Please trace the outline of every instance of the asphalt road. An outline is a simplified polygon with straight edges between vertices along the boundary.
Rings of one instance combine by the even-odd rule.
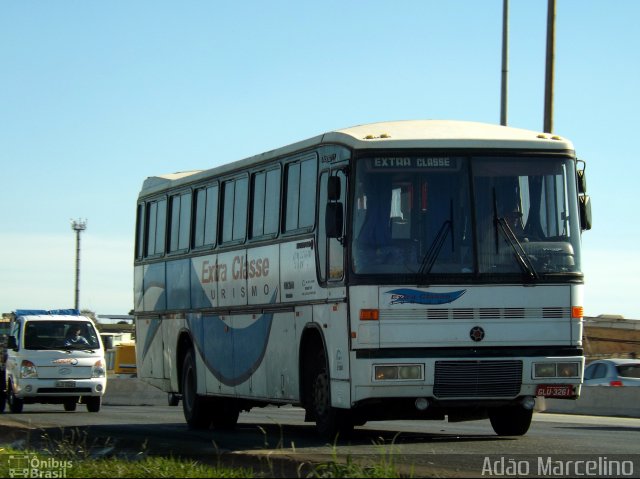
[[[250,413],[242,413],[236,431],[193,431],[188,429],[184,421],[181,407],[157,406],[104,406],[99,413],[87,413],[81,405],[76,412],[64,412],[62,405],[26,405],[22,414],[0,414],[0,443],[39,448],[53,452],[65,448],[88,451],[93,455],[119,455],[132,458],[139,454],[162,454],[195,458],[204,462],[216,463],[223,458],[226,463],[255,467],[259,464],[285,468],[273,474],[298,477],[297,464],[327,462],[335,459],[374,463],[391,462],[417,476],[446,477],[465,476],[486,477],[500,473],[499,468],[528,461],[532,464],[542,461],[546,472],[558,461],[577,460],[604,461],[605,466],[612,461],[632,461],[633,477],[640,477],[640,419],[537,413],[528,435],[516,438],[497,437],[487,420],[458,423],[448,423],[444,421],[406,421],[372,422],[358,428],[350,439],[329,444],[316,435],[312,424],[305,423],[303,410],[291,407],[255,409]],[[568,472],[562,477],[575,476],[577,472],[560,468],[556,472]]]

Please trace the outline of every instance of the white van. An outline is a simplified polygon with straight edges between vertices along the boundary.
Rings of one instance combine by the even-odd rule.
[[[79,403],[85,404],[89,412],[99,412],[101,404],[101,399],[106,389],[106,364],[101,339],[92,320],[73,309],[47,311],[43,310],[17,310],[13,313],[7,338],[0,347],[0,392],[0,412],[4,411],[7,402],[12,413],[22,413],[24,404],[41,403],[63,404],[66,411],[74,411]]]

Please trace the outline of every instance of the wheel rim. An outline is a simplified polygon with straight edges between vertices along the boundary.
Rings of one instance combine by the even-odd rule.
[[[193,410],[194,394],[193,392],[194,388],[194,383],[193,370],[189,367],[185,373],[185,377],[183,391],[183,404],[185,408],[190,415]]]
[[[317,416],[323,417],[327,415],[329,407],[329,396],[328,377],[325,371],[317,375],[314,392],[314,404]]]

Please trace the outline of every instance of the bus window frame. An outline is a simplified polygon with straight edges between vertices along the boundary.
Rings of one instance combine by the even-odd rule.
[[[278,238],[280,234],[282,218],[283,194],[283,165],[280,161],[275,163],[268,164],[260,168],[250,171],[249,189],[248,222],[247,241],[250,243],[273,240]],[[267,207],[268,206],[266,200],[267,196],[268,178],[269,172],[278,171],[278,184],[277,215],[275,232],[269,233],[264,233]],[[264,173],[264,189],[262,209],[262,234],[255,235],[253,230],[255,211],[254,207],[256,198],[255,185],[255,180],[256,176]]]
[[[194,211],[193,205],[194,191],[191,187],[174,192],[168,196],[166,222],[166,229],[167,239],[165,245],[165,251],[167,256],[173,256],[180,255],[190,252],[192,241],[193,217]],[[187,203],[189,204],[188,219],[189,223],[185,225],[188,231],[187,246],[180,249],[180,239],[183,225],[182,221],[183,207],[183,201],[185,196],[189,197]],[[176,249],[172,249],[173,232],[173,216],[174,202],[176,198],[180,198],[180,204],[178,210],[177,247]]]
[[[166,194],[159,196],[150,198],[145,200],[144,233],[144,250],[143,259],[152,259],[161,258],[166,255],[167,245],[167,235],[168,217],[167,213],[168,207],[168,199]],[[149,253],[149,238],[150,216],[150,205],[156,203],[156,212],[154,238],[154,245],[155,245],[153,253]],[[158,238],[158,223],[157,219],[158,211],[158,205],[164,201],[164,229],[162,237],[162,247],[159,252],[157,246]]]
[[[219,178],[205,183],[201,183],[193,186],[192,191],[191,231],[191,239],[189,252],[195,252],[213,250],[219,246],[220,216],[220,192],[221,188]],[[212,243],[206,243],[207,231],[207,218],[209,195],[207,190],[217,188],[216,195],[216,203],[215,229]],[[205,195],[205,201],[204,202],[205,210],[203,218],[203,245],[195,245],[196,238],[197,218],[198,205],[197,200],[199,191],[204,191]]]
[[[249,171],[244,171],[225,177],[219,178],[218,181],[220,186],[218,196],[219,200],[218,205],[218,214],[217,248],[223,248],[244,244],[247,240],[249,224],[250,184],[250,176]],[[236,185],[238,181],[244,179],[247,181],[247,191],[245,204],[244,233],[242,238],[234,238],[235,217],[236,213],[235,208],[237,196]],[[234,188],[231,227],[231,239],[224,240],[225,228],[225,217],[227,212],[226,199],[226,186],[229,182],[233,182]]]
[[[315,231],[318,219],[318,204],[319,178],[320,174],[319,165],[318,151],[313,150],[283,160],[282,163],[283,172],[281,184],[281,194],[280,235],[284,237],[303,235],[306,233],[312,233]],[[300,227],[300,203],[302,187],[302,164],[307,161],[315,161],[314,176],[314,192],[313,219],[311,224],[306,226]],[[297,219],[295,228],[287,229],[287,217],[289,201],[289,175],[290,167],[297,164],[300,168],[300,175],[298,180],[297,197]]]

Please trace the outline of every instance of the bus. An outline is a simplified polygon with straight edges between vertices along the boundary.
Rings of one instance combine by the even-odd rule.
[[[571,142],[557,135],[475,122],[423,120],[374,123],[329,132],[284,147],[210,169],[153,176],[145,179],[137,201],[134,277],[137,371],[141,379],[167,392],[171,404],[182,402],[185,419],[190,428],[234,428],[242,411],[269,405],[300,406],[320,434],[333,438],[369,421],[399,419],[446,419],[454,421],[488,418],[497,435],[523,435],[528,431],[537,397],[576,399],[580,393],[584,364],[582,343],[583,293],[581,234],[592,226],[583,162],[577,159]]]

